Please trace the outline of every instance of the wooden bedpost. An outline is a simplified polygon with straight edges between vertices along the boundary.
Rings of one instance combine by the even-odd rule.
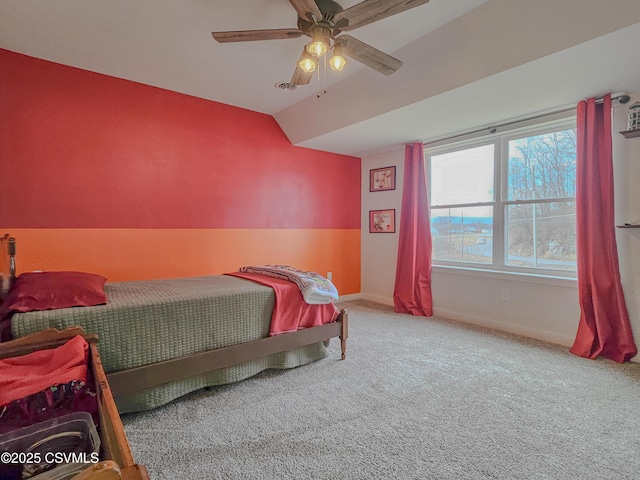
[[[345,309],[341,309],[340,312],[342,323],[341,332],[339,337],[341,342],[341,351],[342,353],[341,358],[343,361],[346,357],[346,341],[348,338],[348,314]]]
[[[16,248],[16,243],[15,238],[9,236],[8,240],[8,244],[9,266],[10,270],[9,277],[10,284],[12,284],[15,279],[16,275],[16,266],[15,262]]]

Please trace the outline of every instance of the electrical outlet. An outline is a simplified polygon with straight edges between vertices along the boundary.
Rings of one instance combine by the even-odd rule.
[[[332,272],[327,272],[327,279],[330,281],[332,281]]]
[[[501,300],[506,301],[508,301],[510,298],[510,293],[509,288],[502,288],[501,291]]]

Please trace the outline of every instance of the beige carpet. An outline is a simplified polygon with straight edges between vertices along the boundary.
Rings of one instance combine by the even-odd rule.
[[[125,415],[123,421],[136,461],[147,466],[153,479],[578,479],[640,479],[640,364],[620,365],[607,360],[590,361],[570,355],[564,348],[440,319],[395,314],[389,307],[359,301],[340,304],[350,312],[350,334],[346,361],[340,361],[338,342],[333,340],[331,357],[293,370],[266,372],[241,383],[198,392],[151,412]]]

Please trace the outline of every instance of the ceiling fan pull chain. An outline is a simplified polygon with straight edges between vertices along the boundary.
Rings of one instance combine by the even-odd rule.
[[[323,85],[327,85],[326,75],[327,71],[327,56],[326,53],[323,57],[324,61],[323,78]],[[323,94],[326,94],[327,92],[326,86],[323,90]]]

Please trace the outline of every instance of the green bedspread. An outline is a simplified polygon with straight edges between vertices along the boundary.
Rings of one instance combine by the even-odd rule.
[[[82,307],[14,314],[11,327],[13,337],[17,338],[51,327],[61,329],[79,325],[88,333],[96,333],[99,337],[98,347],[105,371],[109,373],[262,338],[268,335],[275,295],[271,288],[233,276],[215,276],[174,279],[106,283],[105,288],[108,299],[107,306]],[[181,381],[163,385],[115,400],[121,413],[154,408],[195,390],[208,386],[236,382],[269,368],[290,368],[323,358],[327,355],[326,345],[320,343],[277,354],[252,362],[191,377]]]

